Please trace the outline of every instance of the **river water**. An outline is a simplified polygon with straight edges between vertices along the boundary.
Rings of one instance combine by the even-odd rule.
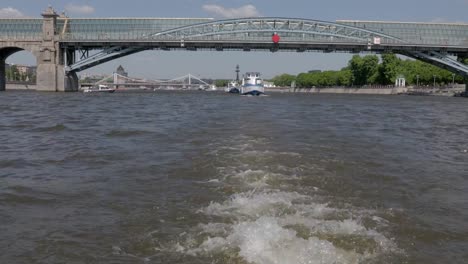
[[[294,94],[273,93],[265,97],[245,97],[215,92],[168,92],[100,94],[0,92],[0,263],[250,263],[254,264],[343,263],[468,263],[468,100],[461,98],[434,97]]]

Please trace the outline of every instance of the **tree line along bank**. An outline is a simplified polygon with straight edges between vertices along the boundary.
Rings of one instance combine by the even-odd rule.
[[[418,60],[402,59],[393,54],[388,53],[380,56],[374,55],[368,55],[364,56],[354,55],[349,61],[347,66],[337,71],[312,71],[305,73],[301,73],[297,75],[283,74],[276,76],[271,80],[276,86],[284,87],[291,86],[292,82],[298,88],[317,87],[344,86],[346,87],[372,85],[381,85],[383,86],[394,85],[397,78],[401,77],[405,78],[408,85],[419,86],[446,86],[455,83],[464,83],[464,78],[451,72]],[[468,59],[465,59],[464,63],[468,64]]]

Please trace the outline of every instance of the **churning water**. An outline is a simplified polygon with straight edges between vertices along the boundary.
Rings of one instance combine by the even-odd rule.
[[[5,92],[0,94],[0,263],[243,263],[247,264],[352,263],[467,263],[468,257],[468,101],[462,98],[286,94],[272,93],[267,97],[243,97],[221,93],[193,92],[121,93],[99,95]]]

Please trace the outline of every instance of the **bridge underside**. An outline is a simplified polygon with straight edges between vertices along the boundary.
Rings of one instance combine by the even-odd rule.
[[[301,43],[283,43],[279,44],[265,43],[226,43],[222,42],[212,43],[208,43],[186,42],[182,48],[180,42],[165,42],[163,43],[148,43],[144,44],[140,43],[128,43],[124,46],[117,46],[100,51],[88,57],[84,57],[77,62],[73,62],[65,68],[69,75],[76,76],[76,72],[81,71],[112,60],[147,50],[183,50],[194,51],[199,50],[228,51],[266,51],[275,52],[279,51],[294,52],[323,52],[327,53],[334,52],[350,52],[354,53],[367,52],[383,53],[390,52],[400,54],[429,63],[457,74],[464,77],[465,81],[466,92],[468,95],[468,66],[459,61],[451,56],[435,51],[429,49],[421,51],[413,51],[411,47],[403,45],[397,47],[393,46],[360,44],[352,44],[346,43],[330,45],[329,43],[314,43],[314,45]],[[77,52],[72,45],[66,47],[69,52]],[[78,48],[83,49],[83,44]],[[462,58],[465,56],[461,56],[457,58]],[[442,52],[447,52],[443,49]]]
[[[279,51],[294,52],[323,52],[327,53],[336,52],[345,52],[358,53],[363,52],[386,53],[388,52],[400,54],[420,60],[432,64],[468,78],[468,66],[460,62],[455,58],[448,55],[448,52],[455,55],[459,54],[460,57],[467,56],[464,49],[452,48],[448,51],[446,47],[420,47],[416,52],[413,45],[402,44],[396,45],[374,45],[366,43],[335,43],[331,44],[326,42],[307,43],[299,42],[282,42],[278,44],[266,42],[224,42],[183,41],[182,45],[180,41],[169,41],[167,42],[152,42],[116,43],[116,46],[99,51],[90,56],[82,56],[81,59],[75,62],[70,61],[66,68],[67,71],[81,71],[112,60],[146,50],[185,50],[192,51],[201,50],[224,51],[266,51],[275,52]],[[73,52],[79,51],[83,54],[98,48],[95,44],[73,43],[63,43],[66,50]]]
[[[75,52],[80,50],[82,54],[89,54],[89,50],[100,50],[104,45],[108,47],[90,56],[81,56],[80,60],[68,62],[66,70],[70,72],[80,71],[117,58],[146,50],[203,50],[224,51],[228,50],[249,51],[257,50],[274,52],[278,51],[301,52],[315,51],[324,52],[347,52],[356,53],[365,52],[384,53],[388,52],[401,54],[433,64],[468,78],[468,67],[450,56],[468,56],[468,47],[457,45],[414,44],[399,38],[382,33],[344,24],[312,20],[279,18],[249,18],[245,19],[238,19],[215,21],[186,26],[152,34],[148,34],[144,38],[133,41],[123,40],[109,40],[104,43],[93,41],[75,41],[71,39],[62,40],[61,46],[66,50]],[[272,36],[277,34],[281,36],[281,41],[277,43],[272,43]]]

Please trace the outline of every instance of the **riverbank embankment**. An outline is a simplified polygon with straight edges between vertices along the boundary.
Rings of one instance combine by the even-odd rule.
[[[414,87],[412,86],[404,87],[343,87],[303,88],[281,87],[271,87],[265,88],[265,92],[292,92],[296,93],[333,94],[367,94],[386,95],[407,94],[430,95],[452,96],[461,92],[465,91],[465,85],[456,85],[453,87]]]
[[[273,87],[269,88],[265,88],[265,92],[284,92],[307,93],[314,93],[319,94],[317,93],[332,94],[379,94],[383,95],[400,94],[408,92],[408,88],[404,87],[396,87],[374,88],[354,88],[338,87],[316,88],[302,88],[280,87]]]

